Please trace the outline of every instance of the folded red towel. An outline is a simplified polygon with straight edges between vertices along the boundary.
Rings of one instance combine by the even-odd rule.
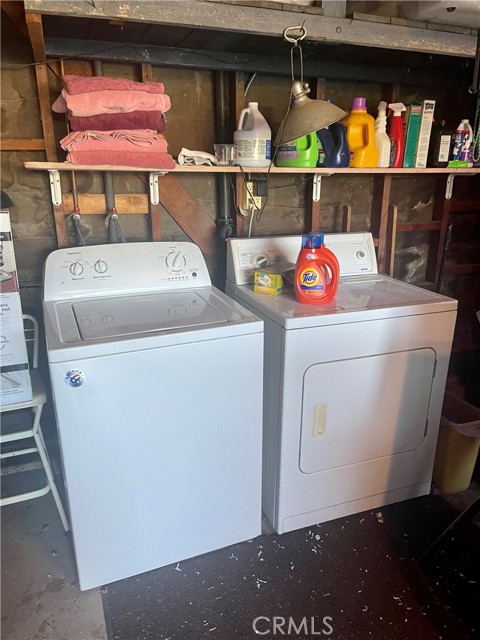
[[[165,131],[167,127],[166,119],[163,113],[159,111],[135,111],[126,113],[105,114],[83,117],[69,115],[68,120],[72,131],[82,131],[89,130],[106,131],[122,129],[148,129],[155,130],[159,132]]]
[[[71,95],[63,88],[61,94],[51,107],[54,112],[63,113],[70,111],[72,115],[84,117],[102,114],[141,111],[156,111],[165,112],[169,110],[171,105],[169,96],[165,94],[155,94],[144,91],[123,91],[109,90]]]
[[[167,151],[168,143],[162,134],[158,134],[152,130],[126,130],[104,131],[89,131],[72,132],[63,138],[60,142],[61,147],[68,151],[104,151],[147,152],[163,153]]]
[[[163,83],[151,82],[137,82],[129,80],[125,78],[116,78],[99,76],[89,77],[74,75],[64,75],[62,78],[63,87],[72,95],[84,93],[96,92],[106,90],[135,91],[138,90],[160,94],[164,93],[164,87]]]
[[[137,152],[108,151],[71,151],[67,156],[67,161],[75,164],[94,165],[107,165],[137,167],[145,168],[168,169],[174,169],[176,164],[171,155],[167,153]]]

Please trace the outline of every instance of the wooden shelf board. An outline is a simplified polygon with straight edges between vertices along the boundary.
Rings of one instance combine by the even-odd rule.
[[[66,162],[59,162],[55,163],[30,161],[25,163],[25,168],[34,170],[83,171],[141,172],[163,173],[161,172],[175,173],[240,173],[241,169],[236,166],[196,166],[178,165],[173,169],[167,169],[109,165],[92,165],[74,164]],[[370,168],[312,168],[280,167],[272,166],[269,172],[277,174],[318,174],[323,175],[346,174],[445,174],[453,173],[468,174],[480,174],[480,167],[461,169],[435,168],[417,169],[402,168],[398,169]],[[243,167],[244,173],[265,173],[269,171],[268,167]]]
[[[449,273],[457,275],[462,275],[476,273],[480,273],[480,264],[461,264],[457,265],[451,265],[445,266],[445,273]]]
[[[428,222],[406,223],[399,223],[396,228],[397,232],[425,231],[439,231],[441,228],[441,221],[430,221]]]
[[[450,212],[459,213],[476,212],[480,212],[480,202],[476,201],[451,201]]]

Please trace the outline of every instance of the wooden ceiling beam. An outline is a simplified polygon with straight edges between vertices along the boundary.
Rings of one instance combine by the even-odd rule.
[[[113,20],[117,19],[145,23],[204,29],[213,29],[260,36],[272,36],[281,38],[286,25],[298,24],[299,14],[292,11],[279,11],[251,6],[238,6],[227,3],[201,2],[191,0],[152,2],[119,2],[112,0],[97,0],[90,2],[79,0],[25,0],[26,11],[49,15],[68,16],[72,18],[85,17]],[[301,17],[307,32],[306,41],[345,44],[420,52],[426,54],[436,54],[475,58],[477,39],[474,33],[467,34],[393,24],[378,24],[363,20],[344,19],[304,13]]]
[[[30,41],[32,46],[35,62],[40,63],[45,63],[46,61],[45,47],[43,30],[42,19],[41,15],[32,13],[26,13],[25,17]]]
[[[60,57],[121,62],[146,63],[153,65],[232,71],[290,76],[291,72],[289,56],[277,56],[247,52],[241,53],[188,49],[177,47],[154,45],[141,45],[108,41],[47,37],[45,41],[46,51],[49,57]],[[358,82],[393,82],[430,87],[457,88],[462,81],[460,60],[457,67],[436,69],[435,68],[421,69],[377,65],[365,64],[354,62],[348,63],[332,60],[321,60],[305,57],[303,65],[305,76],[333,78],[339,80],[354,80]]]
[[[29,41],[29,35],[25,20],[25,13],[24,6],[23,2],[2,0],[1,4],[1,8],[4,12],[10,19],[15,25],[24,37]]]

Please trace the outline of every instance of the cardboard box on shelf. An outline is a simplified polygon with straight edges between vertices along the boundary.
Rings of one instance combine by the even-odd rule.
[[[406,107],[404,126],[404,137],[405,141],[404,150],[403,167],[408,168],[413,168],[415,164],[415,157],[419,135],[422,111],[422,104],[411,104]]]
[[[0,208],[0,289],[1,293],[0,310],[0,405],[4,406],[32,400],[32,393],[29,369],[27,348],[25,340],[22,311],[11,229],[9,211]]]
[[[436,100],[424,100],[422,104],[422,113],[415,159],[415,168],[426,168],[428,155],[429,145],[433,121],[433,117]]]

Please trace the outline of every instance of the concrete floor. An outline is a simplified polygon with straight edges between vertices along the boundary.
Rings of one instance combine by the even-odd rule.
[[[1,511],[2,589],[2,614],[1,637],[5,640],[107,640],[100,589],[95,589],[83,592],[79,590],[70,533],[65,534],[51,494],[42,497],[31,501],[3,507]],[[462,509],[480,494],[480,484],[472,483],[470,489],[447,497],[457,508]]]
[[[107,640],[107,636],[100,591],[96,589],[81,592],[78,586],[70,532],[65,534],[51,494],[33,500],[3,507],[1,511],[2,592],[1,603],[1,638],[5,640]]]

